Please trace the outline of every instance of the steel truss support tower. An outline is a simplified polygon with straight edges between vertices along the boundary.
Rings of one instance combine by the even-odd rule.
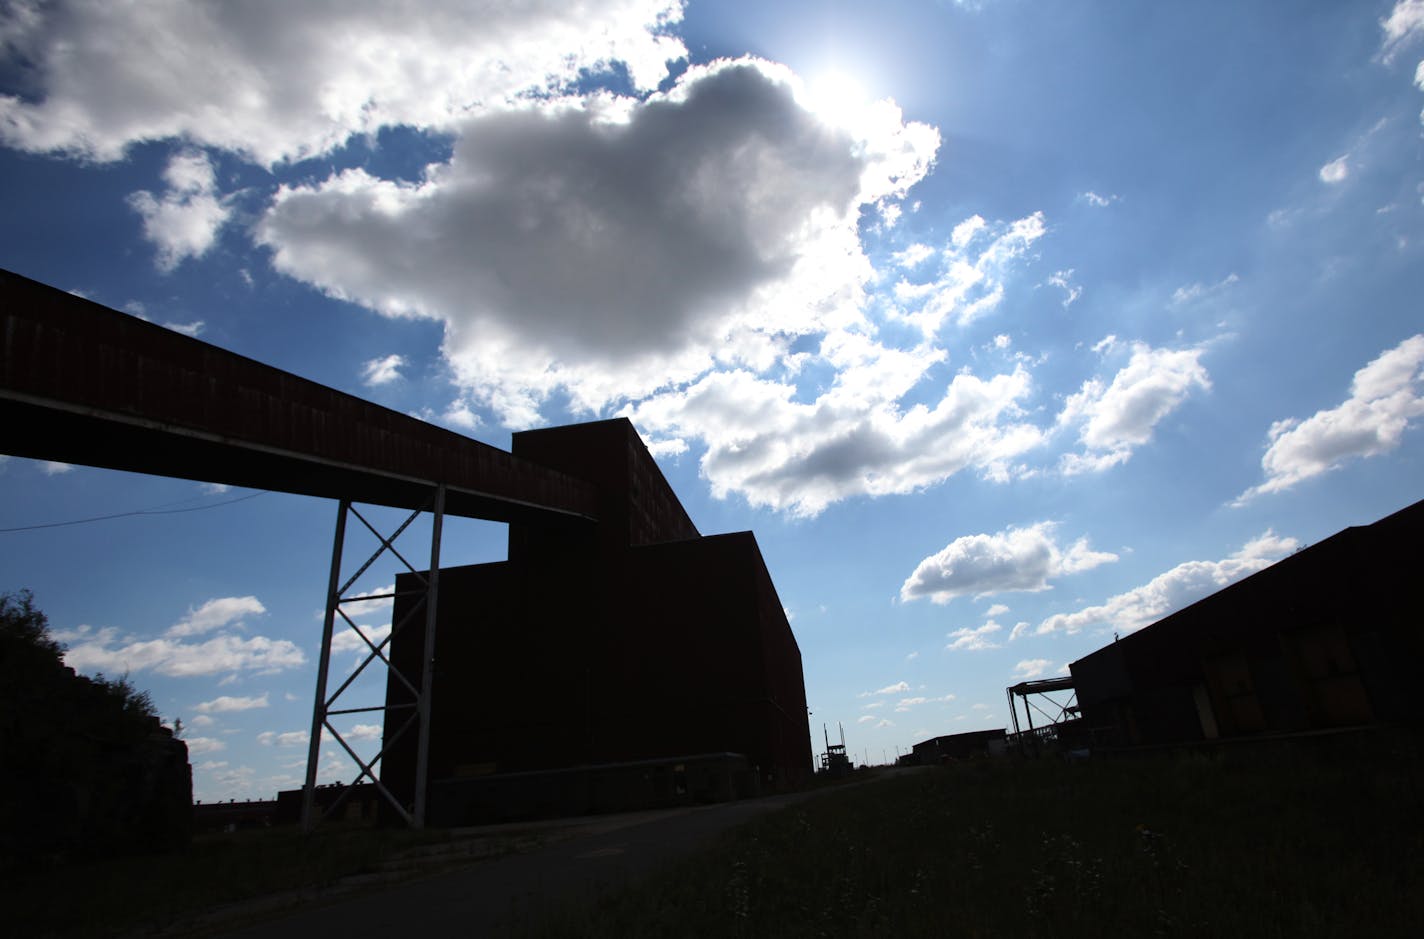
[[[446,491],[444,485],[434,486],[429,502],[412,512],[390,536],[383,535],[349,500],[342,500],[338,511],[312,719],[302,811],[303,829],[309,832],[344,803],[356,785],[368,779],[411,828],[424,828],[440,553]],[[380,643],[373,642],[342,609],[343,604],[395,598],[396,594],[347,595],[357,580],[387,551],[421,582],[419,590],[406,593],[420,597]],[[341,696],[372,662],[379,660],[390,677],[404,685],[416,699],[414,704],[340,708],[336,706]],[[415,726],[418,736],[414,805],[405,806],[380,782],[375,769],[387,750]],[[361,770],[324,812],[316,804],[316,779],[322,733],[330,734]],[[383,749],[368,762],[363,760],[331,723],[331,717],[382,711],[386,722],[401,720],[395,734],[385,733]],[[333,635],[337,617],[360,636],[367,647],[366,655],[355,670],[328,696],[327,687]],[[389,660],[387,651],[396,634],[423,612],[425,628],[421,675],[406,675]],[[432,515],[429,573],[421,573],[398,550],[395,543],[415,520],[428,511]],[[381,544],[347,580],[342,580],[343,553],[348,516],[355,516]]]

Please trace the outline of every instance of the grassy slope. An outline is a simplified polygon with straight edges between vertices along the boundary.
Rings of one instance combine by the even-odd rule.
[[[1424,768],[1415,742],[1376,737],[1223,752],[1077,763],[1004,761],[954,765],[827,795],[737,831],[711,853],[590,910],[569,913],[547,933],[554,936],[1185,936],[1416,936],[1424,922]]]
[[[186,915],[224,904],[330,884],[346,876],[374,870],[380,862],[413,845],[448,839],[448,833],[377,830],[332,824],[307,840],[296,827],[200,835],[185,851],[82,862],[64,866],[13,873],[5,884],[6,929],[16,936],[41,937],[107,936],[159,930]]]
[[[829,792],[732,833],[717,848],[636,889],[557,919],[548,936],[1012,936],[1016,939],[1077,936],[1418,936],[1424,919],[1424,759],[1417,741],[1378,736],[1316,742],[1312,745],[1081,763],[999,761],[961,764]],[[294,829],[201,837],[187,852],[12,873],[3,885],[8,927],[18,936],[99,936],[152,928],[215,904],[334,881],[444,834],[334,828],[307,844]]]

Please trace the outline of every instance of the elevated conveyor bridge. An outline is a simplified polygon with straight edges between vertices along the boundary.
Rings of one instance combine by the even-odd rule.
[[[416,729],[420,740],[415,804],[396,808],[416,828],[423,825],[431,676],[442,520],[446,515],[553,526],[583,526],[597,521],[598,493],[592,485],[470,438],[0,269],[0,425],[7,429],[5,448],[11,455],[335,499],[339,506],[307,768],[305,825],[315,825],[312,804],[318,748],[323,731],[333,736],[362,769],[352,786],[366,778],[381,787],[374,769],[381,755],[364,762],[329,722],[332,716],[384,708],[336,708],[354,676],[330,695],[326,688],[332,636],[338,619],[355,628],[341,604],[374,598],[347,595],[357,578],[378,557],[389,552],[413,573],[416,569],[396,548],[396,540],[422,512],[433,516],[428,572],[417,611],[426,619],[424,675],[394,675],[418,695],[412,714],[385,717],[404,720],[401,733]],[[346,524],[351,515],[372,530],[382,546],[348,579],[341,570]],[[393,534],[381,534],[359,513],[356,504],[394,506],[413,513]],[[356,674],[377,660],[389,668],[386,641],[366,643],[370,651]]]

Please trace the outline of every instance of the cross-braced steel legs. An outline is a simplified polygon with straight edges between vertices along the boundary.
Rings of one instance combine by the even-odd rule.
[[[415,511],[388,537],[381,534],[347,499],[340,502],[326,606],[303,797],[302,821],[304,830],[310,831],[322,820],[339,809],[356,785],[367,779],[413,829],[424,827],[431,699],[441,539],[444,513],[445,486],[434,487],[431,501]],[[348,590],[387,551],[421,582],[420,596],[383,640],[374,643],[342,609],[342,604],[394,598],[395,594],[347,595]],[[375,659],[385,665],[391,679],[402,683],[415,699],[413,704],[342,708],[334,707],[340,697]],[[414,726],[418,727],[415,800],[408,809],[379,780],[375,767],[390,748]],[[361,771],[319,816],[315,796],[320,745],[323,732],[331,734]],[[331,716],[384,711],[387,729],[381,751],[368,762],[362,759],[330,722]],[[369,650],[354,672],[329,696],[327,690],[334,627],[338,616],[361,637]],[[418,686],[390,661],[386,651],[396,634],[422,611],[425,618],[424,648]],[[348,515],[353,515],[380,541],[380,546],[344,583],[340,576]],[[421,573],[395,548],[395,542],[423,512],[432,512],[429,573]],[[389,723],[400,715],[404,718],[394,733],[389,733]]]
[[[1055,733],[1058,726],[1072,720],[1076,715],[1076,694],[1070,678],[1059,678],[1046,680],[1022,682],[1006,689],[1013,728],[1013,741],[1017,742],[1022,753],[1026,752],[1031,742],[1035,748],[1040,745],[1045,734]],[[1020,698],[1027,721],[1027,730],[1020,727],[1018,705]],[[1066,702],[1054,698],[1048,693],[1067,691],[1069,695]],[[1033,711],[1037,712],[1047,721],[1035,726]],[[1049,709],[1045,709],[1035,698],[1046,704]]]

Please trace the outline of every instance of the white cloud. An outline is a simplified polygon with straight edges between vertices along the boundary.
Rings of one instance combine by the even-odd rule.
[[[868,697],[874,695],[890,695],[909,691],[910,687],[906,681],[900,681],[871,692],[864,692],[860,693],[859,697]]]
[[[1350,171],[1347,154],[1327,163],[1321,167],[1318,174],[1321,181],[1327,184],[1337,184],[1344,181],[1349,175]]]
[[[998,305],[1004,295],[1005,280],[1016,264],[1028,254],[1047,229],[1043,212],[1036,212],[1009,223],[1000,222],[990,223],[976,215],[955,226],[949,243],[941,251],[928,279],[911,280],[903,276],[894,286],[894,295],[903,308],[897,317],[918,328],[926,338],[934,336],[945,323],[967,323],[988,313]]]
[[[984,614],[986,618],[991,618],[1002,615],[1005,613],[1010,612],[1010,608],[1006,605],[1001,603],[995,603],[985,610]]]
[[[372,359],[365,363],[362,370],[364,383],[370,386],[377,386],[387,384],[401,378],[400,369],[406,365],[406,360],[402,355],[392,354],[384,357]]]
[[[867,715],[869,714],[860,716],[857,720],[858,723],[866,723],[875,721],[877,718],[873,715]]]
[[[230,712],[264,708],[269,706],[269,696],[265,693],[259,696],[240,697],[230,696],[220,696],[212,700],[200,703],[193,709],[201,714]]]
[[[341,609],[349,618],[356,619],[378,615],[389,619],[394,601],[395,584],[391,583],[373,588],[369,590],[350,595],[341,605]]]
[[[919,655],[919,651],[913,651],[906,655],[905,659],[907,662],[916,660]]]
[[[1119,201],[1121,197],[1115,194],[1104,196],[1092,191],[1087,191],[1079,194],[1079,199],[1094,207],[1105,207]]]
[[[275,746],[286,747],[305,746],[310,740],[309,732],[302,730],[278,733],[273,731],[267,731],[257,734],[257,741],[264,746]]]
[[[885,707],[886,701],[873,701],[863,705],[863,710],[871,710]],[[864,697],[867,693],[863,693],[860,697]]]
[[[948,694],[937,697],[915,696],[900,699],[896,704],[894,711],[904,713],[915,707],[930,703],[947,703],[956,700],[956,695]]]
[[[1042,621],[1036,631],[1039,635],[1061,631],[1073,635],[1090,626],[1100,626],[1123,632],[1136,631],[1238,580],[1268,566],[1297,548],[1299,543],[1293,538],[1278,536],[1269,531],[1245,545],[1229,557],[1218,561],[1189,561],[1178,565],[1139,587],[1112,597],[1100,605],[1090,606],[1071,613],[1053,615]]]
[[[993,642],[990,637],[1002,629],[1001,625],[992,620],[979,627],[957,629],[947,635],[952,640],[945,648],[949,651],[978,651],[999,648],[998,644]]]
[[[1381,354],[1354,374],[1349,398],[1337,407],[1320,411],[1305,420],[1291,418],[1275,422],[1268,431],[1268,447],[1262,459],[1265,481],[1242,494],[1235,504],[1240,505],[1256,495],[1284,491],[1302,481],[1332,470],[1350,459],[1375,456],[1394,450],[1413,421],[1424,413],[1424,333],[1409,338]]]
[[[68,463],[52,461],[41,461],[39,465],[42,473],[47,476],[61,475],[69,472],[73,470],[74,466]]]
[[[1071,279],[1074,272],[1072,268],[1056,272],[1048,277],[1046,284],[1060,288],[1065,292],[1065,297],[1062,303],[1063,307],[1067,308],[1081,296],[1082,287],[1072,283]]]
[[[348,741],[377,740],[381,738],[383,733],[382,725],[372,724],[356,724],[344,733],[343,737]]]
[[[468,401],[458,398],[452,402],[441,416],[441,420],[449,425],[466,430],[472,430],[480,425],[480,419],[472,409]]]
[[[207,737],[189,737],[184,739],[190,754],[194,755],[218,752],[226,749],[226,745],[223,741]]]
[[[129,205],[142,217],[145,237],[159,249],[156,264],[161,271],[171,271],[185,258],[201,258],[212,246],[232,211],[216,194],[214,170],[205,153],[179,152],[172,157],[163,174],[167,189],[160,197],[143,190],[129,195]],[[3,125],[4,98],[0,98],[0,129]],[[193,325],[193,335],[203,326],[200,322]],[[170,324],[169,328],[187,332],[184,328]]]
[[[1218,293],[1239,282],[1240,278],[1236,273],[1232,272],[1222,280],[1214,284],[1209,284],[1198,282],[1179,287],[1173,292],[1172,301],[1173,305],[1185,305]]]
[[[916,243],[903,250],[893,253],[892,257],[895,266],[904,269],[913,269],[933,257],[936,253],[935,249],[928,244]]]
[[[392,628],[389,623],[373,626],[358,624],[357,628],[339,628],[345,624],[339,622],[334,630],[331,645],[331,654],[341,654],[349,652],[357,652],[366,653],[370,651],[370,647],[360,634],[364,634],[370,641],[371,645],[378,645],[390,635]]]
[[[1130,361],[1107,383],[1097,378],[1083,383],[1081,390],[1068,398],[1058,420],[1059,426],[1077,426],[1084,452],[1065,454],[1060,466],[1065,474],[1099,471],[1127,461],[1135,448],[1148,442],[1157,424],[1177,408],[1194,389],[1210,389],[1209,375],[1199,360],[1205,350],[1200,347],[1182,350],[1154,349],[1144,343],[1134,342]],[[1115,343],[1104,349],[1110,353]]]
[[[205,327],[205,322],[201,320],[197,320],[186,324],[174,322],[163,323],[164,328],[195,338],[199,336]]]
[[[202,727],[210,727],[216,724],[215,719],[205,714],[197,714],[190,719],[188,723],[193,726]]]
[[[32,65],[36,97],[0,96],[0,140],[25,150],[67,152],[102,161],[119,160],[131,143],[170,138],[233,152],[265,165],[326,153],[352,136],[394,126],[445,129],[471,112],[565,86],[586,70],[597,72],[621,61],[637,89],[652,89],[666,74],[666,61],[684,56],[685,48],[663,28],[682,17],[678,0],[591,0],[575,5],[535,1],[472,4],[455,0],[422,3],[417,9],[383,0],[294,3],[278,0],[112,3],[107,0],[78,0],[65,4],[25,4],[0,20],[9,56]]]
[[[989,595],[1009,591],[1040,591],[1049,589],[1051,579],[1090,569],[1118,559],[1115,554],[1090,550],[1086,538],[1081,538],[1066,547],[1060,547],[1054,537],[1055,523],[1041,522],[1025,528],[1010,528],[997,533],[960,536],[937,553],[923,559],[902,585],[899,596],[906,601],[928,597],[933,603],[946,604],[959,595]],[[1006,613],[1007,608],[996,604],[986,615],[993,616],[996,609]]]
[[[1385,61],[1389,62],[1412,41],[1424,35],[1424,0],[1398,0],[1388,16],[1380,24],[1385,34],[1382,51]]]
[[[459,126],[451,161],[430,167],[419,184],[393,183],[354,169],[315,184],[282,187],[256,229],[279,269],[336,297],[360,303],[387,315],[436,319],[445,325],[444,352],[460,385],[511,425],[534,423],[541,403],[559,388],[568,390],[574,407],[591,410],[695,378],[716,364],[769,368],[796,337],[854,323],[870,266],[860,247],[857,224],[862,207],[899,197],[927,172],[939,139],[932,127],[904,122],[895,106],[881,102],[875,123],[853,130],[827,124],[801,106],[799,80],[783,67],[753,59],[693,67],[670,90],[640,102],[604,97],[553,100],[473,118]]]
[[[1020,661],[1016,664],[1013,677],[1026,680],[1037,678],[1044,674],[1052,665],[1052,661],[1048,659],[1029,659]]]
[[[265,614],[266,610],[262,603],[254,596],[215,598],[207,601],[195,610],[191,608],[186,617],[166,631],[165,635],[169,637],[182,637],[195,635],[235,626],[241,628],[240,620],[245,616]]]
[[[66,664],[80,671],[96,671],[114,674],[151,670],[172,677],[192,677],[239,670],[278,671],[304,664],[306,659],[301,649],[289,641],[258,636],[244,638],[223,634],[199,643],[190,643],[168,637],[151,640],[120,639],[117,630],[111,627],[94,630],[87,626],[66,634],[68,638],[82,640],[70,645],[65,655]]]
[[[941,482],[960,471],[976,469],[989,478],[1007,478],[1007,462],[1042,443],[1043,432],[1017,419],[1032,385],[1023,366],[985,380],[963,372],[954,376],[937,401],[903,407],[898,403],[944,355],[928,345],[909,351],[887,349],[862,337],[844,334],[828,338],[820,353],[838,372],[830,387],[811,403],[798,403],[792,383],[759,378],[744,370],[710,374],[684,391],[645,401],[628,411],[635,424],[652,435],[702,439],[707,448],[699,467],[719,499],[738,492],[751,504],[811,517],[837,501],[859,495],[877,496],[910,492]]]

